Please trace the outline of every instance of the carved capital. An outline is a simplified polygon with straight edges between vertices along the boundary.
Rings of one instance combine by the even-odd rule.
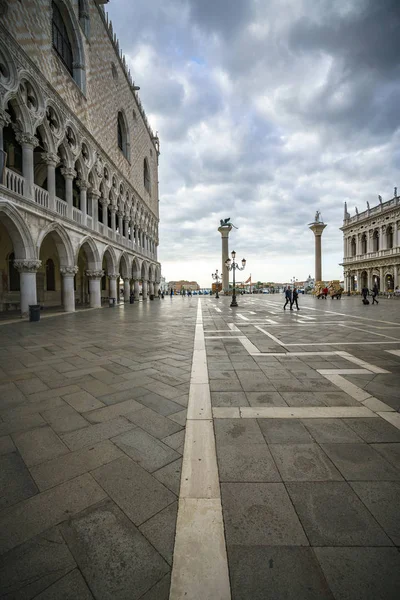
[[[94,280],[103,278],[104,272],[103,270],[86,270],[86,274],[89,279],[94,279]]]
[[[22,259],[14,259],[14,267],[21,273],[36,273],[42,264],[42,260]]]
[[[100,201],[103,206],[104,207],[108,206],[109,202],[108,198],[106,198],[102,196],[100,199]]]
[[[63,167],[61,170],[61,172],[65,179],[73,179],[76,177],[77,173],[73,168],[67,167]]]
[[[41,154],[41,157],[46,164],[51,166],[56,167],[57,165],[60,161],[60,159],[57,154],[51,153],[46,153],[46,152]]]
[[[78,187],[82,190],[87,190],[88,186],[89,186],[88,181],[82,179],[78,179],[76,183]]]
[[[91,198],[95,200],[99,199],[101,195],[101,193],[99,191],[92,188],[88,193]]]
[[[117,213],[117,209],[118,210],[116,206],[112,204],[110,206],[110,212],[113,214]]]
[[[120,275],[119,273],[108,273],[108,278],[112,280],[116,280],[119,279]]]
[[[10,116],[6,111],[2,110],[0,110],[0,126],[3,127],[7,126],[11,121],[11,117]]]
[[[65,277],[71,277],[75,276],[79,269],[78,270],[78,266],[61,266],[60,269],[60,273]]]
[[[124,217],[123,215],[123,220],[124,222],[129,224],[131,220],[129,219],[131,218],[125,215]]]
[[[24,132],[18,131],[20,132],[16,132],[16,138],[19,143],[24,146],[31,146],[33,150],[35,147],[39,145],[39,140],[35,136],[30,134],[31,133]]]

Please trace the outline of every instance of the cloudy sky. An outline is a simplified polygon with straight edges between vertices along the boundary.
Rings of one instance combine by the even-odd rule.
[[[230,247],[247,259],[246,277],[251,273],[254,281],[286,281],[294,276],[301,280],[314,273],[313,234],[306,228],[318,208],[328,226],[323,234],[323,278],[341,278],[342,236],[343,203],[347,201],[351,214],[365,209],[367,200],[374,206],[380,193],[385,201],[393,196],[393,187],[400,184],[400,1],[388,0],[111,0],[106,6],[140,92],[148,116],[161,141],[160,172],[160,238],[159,257],[167,280],[184,278],[197,279],[202,286],[210,286],[210,273],[220,266],[221,241],[217,228],[221,218],[230,217],[239,230],[232,230]]]

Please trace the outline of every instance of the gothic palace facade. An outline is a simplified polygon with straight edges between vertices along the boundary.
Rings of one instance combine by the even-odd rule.
[[[66,311],[74,311],[77,305],[99,306],[110,297],[119,298],[122,288],[125,302],[133,290],[138,298],[140,290],[144,299],[157,292],[161,274],[157,257],[159,214],[158,187],[158,166],[159,144],[149,125],[124,57],[103,6],[109,0],[32,0],[28,2],[0,0],[0,311],[17,309],[26,315],[29,305],[63,306]]]
[[[395,187],[394,197],[390,200],[382,203],[381,197],[378,206],[366,210],[351,217],[345,204],[344,220],[342,228],[344,240],[344,258],[343,262],[345,291],[360,291],[365,286],[371,289],[375,283],[381,292],[393,291],[400,283],[400,246],[399,242],[400,232],[400,198]]]

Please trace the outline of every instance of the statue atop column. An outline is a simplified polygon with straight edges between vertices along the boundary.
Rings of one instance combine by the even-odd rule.
[[[220,225],[218,230],[221,234],[222,246],[222,262],[221,267],[222,285],[222,289],[224,294],[229,294],[229,272],[225,265],[225,261],[229,256],[229,234],[232,228],[234,227],[230,221],[230,218],[220,219]]]
[[[309,224],[309,228],[313,231],[315,238],[315,282],[322,281],[322,271],[321,248],[321,239],[323,231],[326,226],[321,217],[321,212],[317,210],[315,214],[315,218],[313,222]]]

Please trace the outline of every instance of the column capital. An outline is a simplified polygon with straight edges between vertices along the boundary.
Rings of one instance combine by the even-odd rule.
[[[129,282],[130,280],[130,278],[128,277],[124,277],[123,280],[125,282]]]
[[[10,124],[11,120],[11,118],[9,114],[4,110],[0,110],[0,126],[3,127],[4,127]]]
[[[23,146],[31,146],[33,150],[35,147],[39,145],[39,140],[33,135],[29,133],[25,132],[17,131],[19,132],[16,132],[15,136],[18,142]]]
[[[118,209],[115,205],[111,204],[110,205],[110,212],[115,214],[116,212],[117,214]]]
[[[61,266],[60,269],[60,273],[65,277],[74,277],[78,271],[78,266]]]
[[[88,181],[83,179],[78,179],[76,182],[77,186],[82,190],[87,190],[87,189],[89,185]]]
[[[222,226],[218,228],[218,230],[221,234],[222,238],[228,238],[229,236],[229,234],[232,229],[232,225],[227,225],[229,226]]]
[[[65,179],[73,179],[76,177],[77,173],[73,168],[67,167],[63,167],[62,169],[61,167],[61,172]]]
[[[130,217],[129,217],[125,215],[123,216],[123,220],[126,224],[127,223],[131,222]]]
[[[109,278],[109,279],[116,280],[120,277],[120,274],[118,273],[109,273],[107,274]]]
[[[36,273],[42,265],[42,261],[33,259],[14,259],[14,267],[21,273]]]
[[[88,191],[88,195],[93,198],[99,199],[101,195],[101,191],[100,193],[99,191],[92,188]]]
[[[104,272],[103,270],[86,270],[86,274],[89,279],[93,279],[94,280],[103,278]]]
[[[104,206],[108,206],[109,202],[109,199],[103,196],[101,196],[100,199],[100,203]]]
[[[49,152],[43,152],[45,153],[41,153],[41,157],[48,166],[51,166],[56,167],[59,162],[60,162],[60,159],[57,154]]]

